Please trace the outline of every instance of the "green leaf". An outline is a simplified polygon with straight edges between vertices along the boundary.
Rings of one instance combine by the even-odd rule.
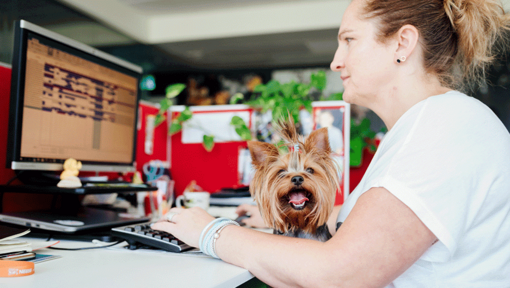
[[[172,135],[178,132],[182,129],[182,125],[176,120],[173,120],[169,129],[168,134],[171,135]]]
[[[293,81],[292,82],[281,85],[281,89],[283,96],[287,98],[292,96],[294,93],[295,88],[297,85],[298,84]]]
[[[341,92],[337,93],[334,93],[329,96],[326,100],[330,101],[339,100],[343,100],[343,93]]]
[[[235,94],[234,94],[231,98],[229,103],[232,104],[236,104],[238,100],[242,100],[244,99],[244,95],[241,93],[237,93]]]
[[[359,126],[360,129],[362,133],[367,131],[371,131],[370,130],[371,121],[367,118],[364,118],[361,122]]]
[[[253,92],[258,93],[262,93],[262,92],[267,90],[265,85],[264,84],[260,84],[258,85],[254,88]]]
[[[308,84],[301,83],[297,85],[297,94],[302,98],[306,98],[308,95],[311,88],[312,87]]]
[[[170,85],[166,88],[165,93],[166,91],[166,97],[170,99],[175,97],[179,95],[186,87],[186,85],[181,83],[177,83],[177,84]]]
[[[350,155],[350,166],[357,167],[359,167],[362,163],[363,148],[367,145],[366,144],[361,137],[356,137],[350,140],[350,150],[351,148]]]
[[[213,148],[214,144],[214,136],[204,135],[203,138],[203,145],[208,152],[211,152]]]
[[[268,82],[266,86],[267,87],[267,91],[266,91],[269,95],[278,93],[281,89],[280,87],[280,83],[279,82],[275,80],[272,80]]]
[[[321,70],[316,73],[311,75],[311,85],[321,91],[326,87],[326,72]]]
[[[232,119],[230,124],[234,126],[235,128],[236,133],[240,136],[242,140],[250,140],[252,139],[251,132],[247,126],[242,118],[238,116],[234,116]]]
[[[304,99],[303,104],[306,110],[310,113],[312,113],[313,108],[312,107],[312,100],[305,100]]]
[[[166,118],[163,114],[158,114],[155,116],[155,120],[154,127],[156,127],[163,122]]]
[[[185,107],[185,108],[180,114],[177,119],[181,123],[186,121],[192,118],[192,113],[188,106]]]
[[[245,141],[250,140],[252,139],[250,130],[245,126],[243,125],[244,126],[236,127],[235,129],[236,133],[241,137],[241,139]]]
[[[284,109],[280,106],[276,106],[278,107],[274,107],[272,111],[272,116],[273,120],[284,119],[286,119],[286,114],[284,113]]]
[[[241,117],[237,116],[233,116],[232,120],[231,118],[231,122],[230,124],[237,127],[238,126],[245,125],[245,123],[243,119]]]
[[[170,99],[166,98],[164,98],[164,99],[160,101],[160,113],[163,113],[171,107],[172,103]]]

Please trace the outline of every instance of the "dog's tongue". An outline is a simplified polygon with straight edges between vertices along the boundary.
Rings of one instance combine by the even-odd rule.
[[[296,204],[294,205],[299,205],[305,202],[310,200],[306,197],[304,192],[294,192],[290,194],[290,198],[289,203]]]

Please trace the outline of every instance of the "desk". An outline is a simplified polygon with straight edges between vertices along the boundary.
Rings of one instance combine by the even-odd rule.
[[[75,251],[67,251],[47,249],[38,250],[39,254],[61,255],[61,258],[35,264],[35,273],[29,276],[10,278],[0,278],[0,287],[32,288],[37,287],[67,288],[72,287],[189,287],[197,288],[208,287],[219,287],[232,288],[242,284],[254,277],[248,270],[209,257],[166,252],[161,253],[113,248],[98,249]],[[66,248],[73,248],[94,246],[91,242],[68,241],[62,241],[55,246]],[[44,239],[24,238],[31,242],[34,248],[43,247]]]

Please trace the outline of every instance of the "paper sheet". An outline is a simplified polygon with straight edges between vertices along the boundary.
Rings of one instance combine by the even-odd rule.
[[[203,143],[203,135],[214,135],[214,142],[222,142],[241,141],[240,136],[235,131],[234,126],[230,125],[233,116],[238,116],[244,120],[247,126],[249,125],[250,115],[249,111],[242,111],[240,112],[222,112],[200,113],[193,113],[193,117],[189,120],[183,123],[182,134],[182,143],[190,144],[191,143]]]

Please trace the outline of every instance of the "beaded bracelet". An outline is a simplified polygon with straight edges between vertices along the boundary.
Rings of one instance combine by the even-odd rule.
[[[213,246],[214,235],[215,235],[218,230],[224,226],[231,224],[232,224],[233,221],[229,219],[224,218],[213,226],[207,233],[203,244],[204,248],[203,252],[214,257]]]
[[[222,218],[218,218],[212,221],[205,227],[201,233],[200,237],[199,238],[199,248],[201,251],[205,251],[202,248],[203,241],[206,231],[208,231],[208,228],[212,226],[214,224],[219,221],[221,221]]]
[[[219,218],[212,221],[204,229],[201,234],[199,241],[199,248],[204,254],[209,255],[215,258],[219,258],[215,252],[216,239],[219,238],[219,234],[224,227],[231,225],[235,225],[239,226],[240,225],[236,222],[226,218]],[[212,227],[208,231],[206,229]]]
[[[226,221],[230,220],[229,219],[223,218],[219,218],[214,221],[214,223],[211,228],[207,231],[206,232],[202,240],[202,244],[198,246],[204,254],[210,255],[211,253],[209,250],[211,241],[215,231]]]

